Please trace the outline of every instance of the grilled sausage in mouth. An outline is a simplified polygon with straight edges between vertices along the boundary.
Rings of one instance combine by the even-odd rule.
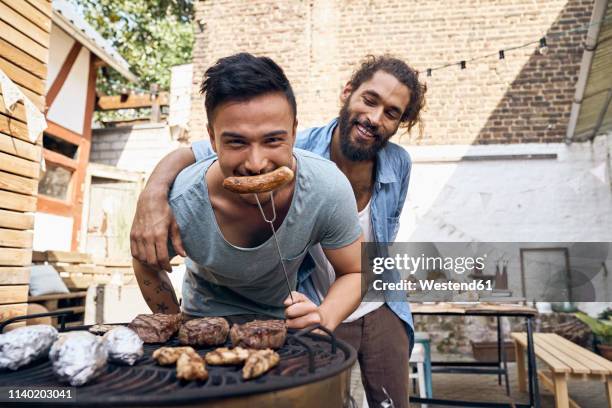
[[[256,193],[265,193],[277,189],[294,179],[294,172],[286,166],[282,166],[271,172],[256,176],[230,177],[226,178],[223,182],[223,187],[232,192],[241,194]]]

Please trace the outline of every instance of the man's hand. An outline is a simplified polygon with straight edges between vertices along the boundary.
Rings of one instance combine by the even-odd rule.
[[[286,305],[285,314],[288,328],[294,328],[299,329],[318,324],[326,327],[332,330],[334,329],[325,326],[324,317],[321,313],[318,306],[311,301],[307,296],[297,291],[292,292],[294,302],[292,303],[291,297],[287,297],[284,302],[285,307]]]
[[[146,188],[141,194],[138,200],[136,211],[130,234],[130,244],[132,256],[145,264],[158,267],[169,272],[172,271],[167,249],[168,232],[175,251],[182,256],[186,256],[180,236],[178,226],[167,200],[167,192]]]

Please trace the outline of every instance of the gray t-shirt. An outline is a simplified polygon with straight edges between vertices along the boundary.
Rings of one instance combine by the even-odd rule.
[[[197,162],[182,171],[176,179],[169,195],[169,202],[176,218],[187,255],[182,308],[187,314],[198,316],[226,316],[240,314],[264,314],[279,318],[284,318],[283,300],[289,295],[273,237],[257,247],[247,248],[237,247],[225,240],[217,223],[209,198],[205,175],[207,170],[217,160],[214,156],[204,161]],[[294,149],[297,165],[296,184],[290,208],[277,234],[291,286],[295,290],[299,266],[312,246],[320,243],[323,248],[341,248],[355,241],[361,233],[355,199],[349,182],[334,163],[310,152]],[[169,241],[168,248],[171,257],[176,254]]]

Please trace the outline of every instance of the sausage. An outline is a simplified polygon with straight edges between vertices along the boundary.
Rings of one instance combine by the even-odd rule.
[[[294,172],[286,166],[283,166],[271,172],[256,176],[230,177],[226,178],[223,182],[223,187],[226,189],[235,193],[243,194],[252,193],[265,193],[277,189],[294,179]]]

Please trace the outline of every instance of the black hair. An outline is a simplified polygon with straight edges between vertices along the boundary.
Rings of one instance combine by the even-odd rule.
[[[271,92],[282,92],[286,97],[292,109],[295,118],[297,114],[296,100],[290,83],[280,66],[269,57],[257,57],[248,53],[240,53],[219,59],[216,63],[207,69],[200,87],[200,93],[205,95],[205,107],[209,122],[212,120],[214,110],[223,103],[230,101],[244,101]]]
[[[353,74],[349,82],[353,91],[357,90],[361,84],[371,79],[375,73],[381,70],[393,76],[410,90],[410,100],[405,108],[400,120],[400,124],[409,132],[414,125],[418,123],[422,133],[422,120],[420,114],[425,104],[425,94],[427,90],[427,86],[423,83],[419,82],[419,72],[401,60],[389,55],[376,56],[368,55],[361,63],[359,67]]]

